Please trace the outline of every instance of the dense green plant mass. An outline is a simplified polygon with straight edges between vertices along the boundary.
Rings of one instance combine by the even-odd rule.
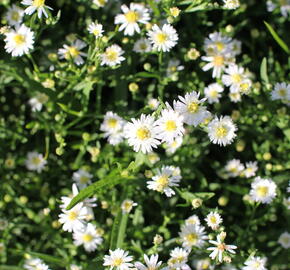
[[[173,270],[206,269],[278,270],[289,269],[290,225],[289,215],[290,203],[290,136],[289,113],[290,95],[289,72],[290,66],[289,27],[290,1],[220,0],[216,2],[205,0],[151,0],[137,1],[94,0],[60,1],[26,0],[20,1],[0,0],[1,27],[0,32],[0,165],[1,176],[0,225],[0,270],[27,269],[32,270],[60,269]]]

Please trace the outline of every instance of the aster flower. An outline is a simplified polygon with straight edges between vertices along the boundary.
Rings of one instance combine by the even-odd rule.
[[[103,25],[102,24],[98,24],[98,23],[93,22],[89,24],[88,29],[89,33],[93,34],[95,37],[96,38],[102,37],[103,35],[102,33],[104,32],[103,27]]]
[[[96,250],[97,248],[103,241],[102,237],[98,234],[96,228],[94,224],[88,223],[84,228],[83,230],[78,230],[74,231],[73,235],[74,243],[76,246],[80,246],[83,245],[85,250],[88,252],[91,252]]]
[[[224,90],[224,89],[221,85],[217,83],[215,83],[208,85],[204,90],[205,98],[206,96],[207,100],[210,104],[214,103],[218,103],[220,98],[221,98],[221,94]]]
[[[147,53],[151,51],[152,51],[152,47],[150,41],[146,38],[140,38],[142,39],[138,39],[135,43],[133,47],[133,51],[139,53]]]
[[[239,6],[240,8],[240,4],[239,0],[223,0],[224,2],[224,7],[228,9],[237,9]]]
[[[271,99],[274,100],[290,101],[290,84],[287,84],[284,82],[280,83],[276,83],[274,87],[274,89],[271,93]]]
[[[213,69],[212,76],[214,78],[220,78],[223,71],[228,63],[228,57],[222,54],[214,54],[216,55],[206,56],[202,56],[202,60],[208,62],[202,69],[204,71],[209,71],[207,70]]]
[[[143,153],[147,153],[152,151],[152,148],[157,148],[157,145],[161,144],[160,143],[160,142],[157,138],[157,133],[156,123],[154,117],[150,116],[151,115],[146,116],[145,114],[142,114],[140,118],[141,119],[131,119],[131,122],[129,122],[125,125],[124,130],[125,137],[128,139],[129,146],[133,146],[134,151],[137,152],[141,150]]]
[[[157,99],[153,98],[151,98],[150,100],[149,98],[148,104],[149,108],[154,111],[155,110],[157,109],[160,103]]]
[[[28,54],[30,50],[31,50],[35,47],[33,47],[34,41],[34,32],[33,32],[27,27],[24,24],[20,26],[17,26],[15,30],[14,29],[10,29],[5,35],[6,36],[4,40],[6,44],[5,43],[5,48],[6,52],[10,53],[14,57],[21,56],[24,54]]]
[[[168,24],[164,24],[161,29],[160,27],[155,24],[156,25],[153,25],[152,29],[148,31],[148,36],[150,41],[153,45],[153,49],[155,49],[158,51],[168,52],[172,48],[177,44],[178,36],[176,31],[172,26]]]
[[[207,224],[211,229],[216,230],[218,229],[223,220],[220,215],[216,212],[211,212],[206,216],[205,220],[207,223]]]
[[[171,76],[172,75],[179,71],[180,71],[184,69],[184,66],[180,65],[180,60],[176,59],[170,59],[168,63],[167,70],[167,76]]]
[[[81,52],[82,49],[86,47],[86,43],[78,39],[77,39],[70,45],[66,45],[66,43],[63,47],[58,50],[58,54],[59,54],[61,59],[72,60],[76,65],[80,65],[84,63],[83,57],[87,56],[87,54],[83,52]]]
[[[165,143],[164,148],[165,146],[166,152],[169,156],[170,155],[175,153],[177,149],[181,147],[183,140],[183,136],[178,136],[180,137],[176,137],[173,141],[169,143]]]
[[[243,175],[247,178],[248,178],[252,177],[256,175],[256,171],[258,170],[257,162],[248,162],[244,165],[246,165],[246,167],[242,173],[242,175]]]
[[[36,171],[39,173],[42,171],[47,163],[47,162],[44,158],[42,154],[39,153],[34,151],[35,152],[29,152],[26,159],[25,164],[28,170],[35,171]]]
[[[245,77],[244,72],[245,72],[243,67],[240,67],[234,64],[232,64],[227,68],[225,69],[225,73],[227,73],[222,76],[222,81],[226,86],[230,87],[231,92],[238,92],[240,89],[240,87],[243,82]]]
[[[242,267],[242,270],[267,270],[267,268],[265,267],[267,260],[266,258],[258,257],[260,256],[254,257],[256,256],[250,256],[245,262],[245,266]]]
[[[125,60],[126,59],[122,56],[124,52],[121,47],[115,44],[113,44],[107,48],[101,56],[101,65],[107,65],[112,67],[117,65],[121,63],[121,62]]]
[[[135,32],[140,33],[140,29],[139,24],[146,24],[150,20],[149,11],[149,10],[142,5],[140,4],[134,3],[130,3],[130,7],[128,9],[127,5],[123,4],[121,7],[123,14],[120,14],[115,17],[115,24],[121,24],[119,31],[123,31],[124,29],[124,34],[127,35],[132,36]]]
[[[24,10],[14,4],[10,7],[9,7],[7,11],[5,16],[7,21],[10,26],[16,26],[21,25],[24,14]]]
[[[138,204],[131,200],[127,199],[123,201],[121,205],[121,207],[123,214],[127,214],[130,213],[134,206],[137,206]]]
[[[36,10],[39,20],[42,16],[43,13],[45,17],[48,18],[48,15],[46,9],[48,9],[52,10],[52,8],[48,6],[45,5],[45,0],[24,0],[20,3],[26,6],[28,6],[25,10],[25,14],[32,15]]]
[[[183,225],[181,228],[181,232],[179,232],[179,236],[182,242],[182,246],[187,249],[191,249],[192,247],[196,247],[200,248],[205,244],[205,240],[208,239],[204,230],[205,229],[203,226],[191,225]]]
[[[171,250],[170,254],[170,258],[168,261],[169,269],[176,269],[181,268],[182,270],[184,266],[187,266],[188,257],[189,253],[188,250],[178,247],[177,247],[172,250]]]
[[[244,169],[244,165],[239,161],[241,160],[234,159],[229,161],[228,161],[225,167],[226,172],[227,172],[230,177],[235,177],[240,176]]]
[[[221,116],[220,118],[216,117],[208,124],[208,135],[212,143],[217,144],[224,146],[225,146],[231,143],[236,136],[236,133],[235,133],[237,129],[231,118],[227,116]]]
[[[135,267],[139,270],[158,270],[160,267],[162,263],[162,261],[159,261],[158,263],[158,254],[154,255],[156,254],[151,255],[150,258],[145,254],[144,253],[144,257],[145,265],[140,262],[136,262],[135,265]]]
[[[115,251],[109,250],[110,255],[105,255],[104,257],[104,261],[103,265],[105,266],[109,266],[111,270],[112,269],[115,268],[118,270],[127,270],[132,267],[133,267],[133,264],[131,262],[133,259],[133,257],[128,255],[128,252],[118,248],[119,249],[113,250]]]
[[[287,232],[282,233],[279,237],[278,242],[282,247],[286,249],[290,248],[290,234]]]
[[[72,177],[73,181],[77,184],[80,189],[82,189],[86,187],[87,185],[91,184],[91,180],[93,176],[94,175],[92,175],[86,171],[81,169],[77,170],[79,171],[74,172]]]
[[[35,112],[41,111],[41,110],[43,106],[43,104],[45,104],[48,100],[49,99],[47,95],[42,93],[36,93],[35,97],[31,98],[28,102],[31,107],[32,111]]]
[[[191,216],[185,220],[185,224],[188,225],[200,225],[200,220],[198,216],[197,215],[193,215]]]
[[[184,97],[180,96],[179,97],[179,101],[174,101],[174,108],[178,113],[184,117],[184,122],[189,125],[193,125],[196,126],[203,122],[210,114],[202,104],[206,99],[207,98],[199,99],[200,93],[198,93],[194,91],[193,91],[189,93],[187,93]]]
[[[258,176],[259,177],[255,177],[255,178],[251,185],[250,196],[252,200],[266,204],[267,204],[271,203],[276,196],[276,189],[277,187],[275,183],[270,179],[264,179]]]

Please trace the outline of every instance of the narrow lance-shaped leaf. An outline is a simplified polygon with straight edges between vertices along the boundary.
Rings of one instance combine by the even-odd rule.
[[[260,75],[262,79],[263,82],[268,84],[269,82],[268,76],[267,73],[267,59],[268,58],[264,57],[261,64],[260,69]]]

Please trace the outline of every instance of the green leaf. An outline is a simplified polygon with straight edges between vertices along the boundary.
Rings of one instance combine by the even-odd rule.
[[[119,176],[117,176],[115,172],[114,174],[110,176],[98,181],[87,187],[81,190],[78,195],[74,197],[66,209],[69,210],[73,207],[78,203],[89,197],[93,195],[98,191],[106,189],[122,183],[126,183],[129,181],[137,179],[135,178],[126,178]]]
[[[267,59],[268,58],[264,57],[261,64],[260,69],[260,75],[262,79],[263,82],[268,84],[269,82],[268,76],[267,73]]]
[[[228,189],[228,190],[241,195],[244,195],[248,193],[248,188],[243,187],[235,185],[236,186],[232,185],[228,185],[227,184],[226,189]]]
[[[193,199],[197,199],[198,198],[203,200],[204,201],[205,201],[211,198],[215,195],[215,193],[209,192],[198,192],[194,193],[187,191],[182,191],[178,189],[176,189],[182,198],[185,200],[190,204]]]
[[[290,51],[288,47],[284,41],[280,38],[276,32],[272,27],[271,25],[264,21],[264,23],[272,36],[275,40],[286,53],[290,54]]]
[[[16,266],[4,265],[0,265],[0,270],[23,270],[23,268],[21,267]]]
[[[75,116],[81,117],[83,114],[82,112],[79,112],[69,109],[67,105],[61,103],[57,103],[60,108],[67,113]]]
[[[119,226],[121,222],[122,214],[120,210],[119,211],[117,215],[114,220],[114,222],[112,228],[110,240],[110,250],[115,250],[117,247],[118,231],[119,233]]]
[[[116,248],[122,248],[123,243],[124,241],[125,235],[127,224],[128,218],[128,214],[123,214],[121,210],[120,211],[121,215],[121,219],[118,231],[118,235],[117,239]]]

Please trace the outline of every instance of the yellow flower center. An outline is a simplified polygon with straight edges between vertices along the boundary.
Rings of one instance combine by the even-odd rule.
[[[267,196],[268,192],[268,187],[264,186],[261,186],[257,188],[257,193],[259,197],[263,197]]]
[[[94,29],[93,32],[94,35],[97,36],[101,33],[100,32],[98,29]]]
[[[106,56],[108,60],[112,62],[116,61],[118,57],[118,53],[113,49],[107,49],[106,52]]]
[[[19,21],[20,17],[19,13],[17,11],[13,11],[11,15],[12,20],[15,21]]]
[[[232,78],[233,83],[237,83],[236,84],[241,82],[242,78],[240,74],[234,74],[231,76]]]
[[[225,57],[221,56],[217,55],[219,56],[214,56],[213,61],[214,66],[219,67],[223,65],[224,63],[224,58]]]
[[[209,262],[203,262],[202,265],[202,269],[204,270],[209,268]]]
[[[155,39],[157,43],[162,44],[166,42],[168,38],[167,34],[166,34],[162,32],[161,32],[157,34],[156,33],[156,37]]]
[[[23,45],[25,42],[25,36],[20,34],[15,34],[13,38],[13,39],[17,46],[18,45]]]
[[[227,134],[227,129],[223,126],[217,128],[215,133],[218,138],[222,138],[226,136]]]
[[[33,157],[31,161],[33,165],[37,165],[36,166],[40,164],[41,162],[40,158],[36,157]]]
[[[128,11],[125,15],[126,19],[128,23],[136,23],[138,21],[139,17],[139,16],[138,12],[134,11]]]
[[[218,96],[218,92],[214,89],[210,91],[210,94],[209,92],[210,97],[215,98]]]
[[[190,113],[196,113],[197,112],[199,108],[199,104],[195,102],[192,102],[188,104],[187,108]]]
[[[85,176],[81,176],[80,179],[80,183],[82,184],[86,184],[88,182],[89,178]]]
[[[171,131],[175,131],[177,127],[175,122],[172,120],[168,120],[165,124],[165,130],[171,132]]]
[[[45,0],[33,0],[33,1],[32,5],[38,8],[44,6]]]
[[[117,120],[113,118],[110,118],[107,123],[110,128],[116,128],[117,124]]]
[[[223,242],[221,245],[220,243],[217,247],[220,251],[224,251],[226,248],[226,246]]]
[[[219,52],[223,50],[225,46],[224,43],[220,42],[216,42],[215,44],[217,49]]]
[[[150,138],[151,134],[149,130],[147,129],[149,128],[143,127],[138,129],[137,128],[136,137],[140,140],[145,140]]]
[[[112,263],[113,265],[113,266],[117,267],[121,265],[123,262],[122,258],[115,258]]]
[[[70,55],[73,59],[74,58],[77,57],[80,53],[78,49],[76,47],[72,46],[70,47],[69,48],[67,54],[66,58],[67,57],[68,59]]]
[[[157,184],[157,191],[161,192],[167,185],[168,187],[169,181],[168,176],[162,176],[158,178],[156,182]]]
[[[128,212],[132,209],[132,202],[126,201],[123,205],[124,210]]]
[[[214,224],[218,221],[217,220],[215,216],[211,216],[210,218],[210,222]]]
[[[285,97],[286,95],[286,89],[280,89],[279,88],[278,93],[281,97]]]
[[[192,233],[190,234],[189,234],[185,236],[186,240],[187,241],[191,244],[193,245],[196,244],[198,239],[197,234],[193,233]]]
[[[93,236],[89,234],[85,234],[82,236],[83,242],[87,243],[92,241],[93,240]]]
[[[249,90],[250,86],[250,84],[248,83],[242,83],[240,86],[241,91],[245,93],[246,92]]]
[[[69,211],[68,218],[71,222],[72,221],[76,220],[78,216],[76,212],[72,211],[70,213]]]

